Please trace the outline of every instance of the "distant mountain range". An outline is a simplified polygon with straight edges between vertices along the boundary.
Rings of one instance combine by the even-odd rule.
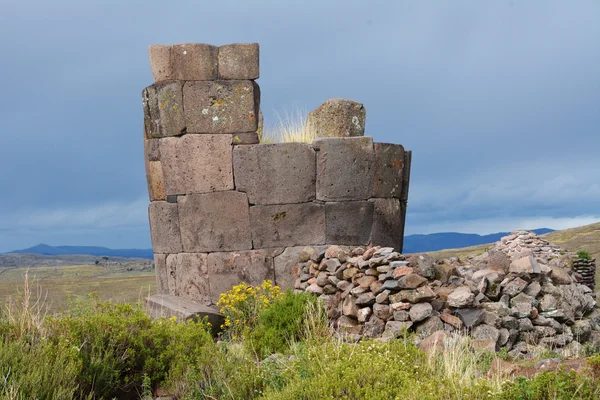
[[[422,235],[409,235],[405,237],[403,253],[415,253],[435,251],[445,249],[459,248],[483,244],[494,243],[504,236],[508,235],[510,232],[503,232],[485,235],[457,233],[450,232],[448,233],[438,233]],[[87,246],[52,246],[44,244],[40,244],[26,249],[12,251],[8,253],[17,254],[34,254],[52,256],[77,255],[89,255],[99,257],[105,257],[140,258],[153,259],[153,249],[111,249],[103,247]],[[544,228],[532,230],[538,234],[543,234],[555,231],[551,229]]]
[[[436,251],[446,249],[460,248],[497,242],[503,237],[510,234],[510,232],[502,232],[485,235],[471,234],[449,232],[447,233],[436,233],[423,235],[419,234],[405,236],[404,243],[403,254],[416,253]],[[547,233],[554,232],[554,230],[545,228],[531,230],[539,235]]]

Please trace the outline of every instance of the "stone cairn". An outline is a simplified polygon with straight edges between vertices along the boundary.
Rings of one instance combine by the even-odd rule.
[[[310,115],[310,125],[322,137],[311,143],[259,144],[260,90],[255,80],[259,77],[259,44],[233,44],[218,47],[206,44],[190,43],[171,45],[154,45],[149,48],[150,62],[155,83],[143,90],[145,164],[150,201],[149,216],[155,259],[158,293],[164,297],[156,300],[161,307],[174,304],[173,297],[184,298],[206,305],[214,305],[221,294],[242,281],[255,286],[269,279],[284,288],[291,287],[298,254],[307,245],[319,247],[329,244],[360,246],[369,244],[402,248],[410,169],[411,153],[398,144],[374,143],[371,137],[363,137],[366,114],[362,104],[342,99],[330,99]]]
[[[306,249],[301,253],[294,288],[318,295],[325,301],[332,326],[351,340],[359,340],[363,337],[394,338],[405,329],[417,332],[417,338],[440,338],[452,331],[468,332],[472,337],[474,345],[484,349],[495,350],[506,348],[514,356],[526,356],[534,345],[575,350],[590,339],[597,341],[600,327],[600,317],[591,288],[576,282],[569,258],[562,249],[527,231],[517,231],[503,238],[482,255],[470,258],[465,263],[456,257],[438,261],[425,254],[406,256],[389,247],[356,247],[332,246],[324,250]]]
[[[595,283],[596,263],[596,259],[588,259],[578,258],[573,261],[573,269],[578,275],[578,282],[583,284],[587,286],[595,292]]]

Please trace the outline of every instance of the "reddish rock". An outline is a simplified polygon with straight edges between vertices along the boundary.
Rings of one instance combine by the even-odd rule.
[[[251,43],[247,44],[233,44],[220,46],[218,50],[218,71],[219,79],[232,80],[230,79],[243,80],[247,79],[254,80],[259,78],[259,47],[258,43]]]

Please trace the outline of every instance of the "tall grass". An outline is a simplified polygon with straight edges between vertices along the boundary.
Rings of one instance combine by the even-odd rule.
[[[295,112],[284,111],[283,117],[274,109],[274,113],[277,119],[274,123],[270,123],[265,125],[261,139],[261,143],[288,143],[292,142],[307,143],[311,143],[316,137],[315,132],[307,128],[306,121],[308,113],[304,110],[297,108]]]

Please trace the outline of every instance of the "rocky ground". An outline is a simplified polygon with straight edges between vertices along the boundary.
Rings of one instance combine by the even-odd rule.
[[[600,314],[591,288],[578,282],[583,278],[573,271],[573,254],[528,231],[517,231],[503,238],[483,254],[462,260],[456,257],[437,260],[425,254],[405,256],[396,252],[391,248],[345,248],[341,246],[332,246],[320,253],[308,248],[302,252],[294,287],[321,296],[328,306],[328,315],[333,326],[351,340],[359,340],[363,337],[387,339],[398,335],[405,329],[416,332],[416,338],[424,344],[441,342],[452,332],[468,333],[473,339],[473,344],[484,349],[497,350],[504,349],[515,358],[529,357],[539,345],[567,354],[580,354],[585,343],[596,346],[600,343]]]

